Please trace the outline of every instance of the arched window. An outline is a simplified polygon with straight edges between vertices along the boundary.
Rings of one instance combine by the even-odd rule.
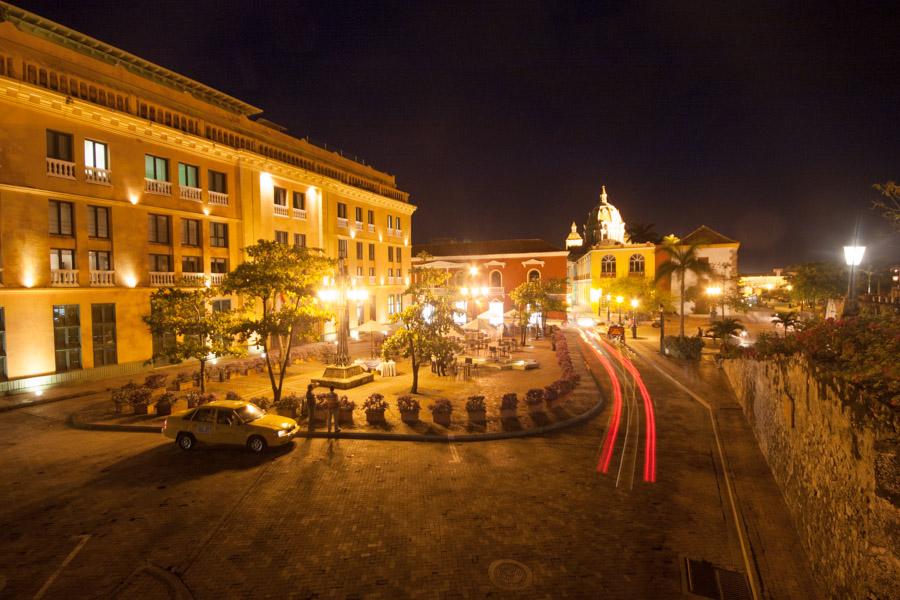
[[[533,281],[540,280],[541,278],[541,272],[536,269],[530,269],[527,275],[527,280],[529,281]]]
[[[606,277],[616,277],[616,258],[612,255],[604,255],[601,260],[601,276]]]
[[[502,275],[499,270],[495,270],[490,273],[490,286],[493,287],[498,288],[502,287]]]
[[[630,256],[629,265],[629,273],[643,276],[645,272],[645,260],[643,256],[639,254],[634,254]]]

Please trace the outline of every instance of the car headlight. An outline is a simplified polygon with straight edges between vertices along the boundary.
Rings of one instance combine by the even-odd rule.
[[[288,430],[279,430],[277,434],[279,438],[284,437],[290,434],[290,431]]]

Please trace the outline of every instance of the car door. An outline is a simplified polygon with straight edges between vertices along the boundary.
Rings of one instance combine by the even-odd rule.
[[[191,432],[198,441],[208,443],[214,442],[215,408],[211,407],[200,407],[195,412],[191,420]]]
[[[243,445],[245,443],[244,436],[244,428],[241,421],[232,409],[218,408],[216,414],[215,430],[216,432],[216,439],[218,443]]]

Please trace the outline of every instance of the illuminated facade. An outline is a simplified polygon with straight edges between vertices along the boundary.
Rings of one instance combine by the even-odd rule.
[[[415,209],[392,176],[285,134],[283,128],[259,118],[260,109],[182,76],[15,7],[0,3],[7,19],[0,24],[0,228],[0,378],[11,380],[49,374],[44,384],[68,379],[60,373],[121,373],[136,370],[152,355],[154,341],[140,318],[149,311],[149,296],[156,287],[172,285],[214,285],[241,260],[241,248],[262,238],[323,249],[331,257],[343,256],[356,285],[369,289],[369,297],[352,308],[350,321],[387,320],[389,308],[405,289],[410,264],[411,216]],[[18,389],[8,380],[5,389]]]

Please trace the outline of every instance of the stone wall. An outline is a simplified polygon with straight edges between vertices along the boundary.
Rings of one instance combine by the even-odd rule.
[[[736,359],[724,361],[724,369],[752,427],[760,447],[782,491],[817,578],[834,598],[884,599],[900,597],[900,456],[900,421],[897,412],[863,398],[821,377],[817,379],[803,358],[762,361]]]

